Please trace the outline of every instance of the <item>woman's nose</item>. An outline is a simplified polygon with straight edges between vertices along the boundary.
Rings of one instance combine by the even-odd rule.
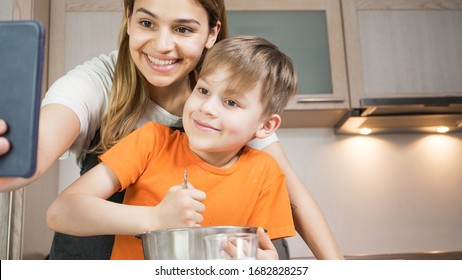
[[[174,40],[173,36],[170,31],[171,30],[163,29],[162,28],[157,32],[157,36],[152,40],[153,47],[154,47],[156,51],[160,52],[164,52],[164,53],[172,50],[175,44],[174,45]]]

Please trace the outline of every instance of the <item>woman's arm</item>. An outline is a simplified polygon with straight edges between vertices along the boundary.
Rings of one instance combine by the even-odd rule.
[[[47,224],[51,230],[78,236],[85,236],[109,234],[134,235],[147,231],[166,228],[197,226],[202,221],[202,217],[200,213],[204,211],[204,206],[200,201],[205,198],[205,193],[196,189],[191,184],[187,190],[181,185],[172,187],[162,201],[156,206],[138,206],[115,203],[105,200],[120,189],[120,183],[114,172],[106,164],[101,163],[87,172],[62,192],[50,206],[47,212]]]
[[[277,141],[265,147],[263,150],[272,156],[277,162],[286,175],[286,181],[289,195],[293,210],[294,223],[297,231],[309,247],[317,259],[343,259],[343,257],[326,220],[320,208],[308,190],[304,186],[290,164],[279,142]]]
[[[111,88],[117,56],[117,52],[112,52],[108,55],[100,55],[76,67],[57,80],[51,85],[42,101],[42,107],[40,113],[38,142],[37,171],[32,177],[27,179],[19,178],[0,178],[0,192],[15,190],[25,186],[40,178],[74,143],[80,137],[92,136],[100,124],[100,118]],[[88,147],[77,147],[82,150]],[[2,135],[0,131],[0,142]]]
[[[80,130],[80,122],[77,116],[72,110],[65,106],[56,104],[51,104],[41,107],[39,125],[38,144],[37,165],[36,172],[30,178],[8,177],[0,178],[0,192],[16,190],[29,184],[40,178],[65,151],[68,150],[77,137]]]

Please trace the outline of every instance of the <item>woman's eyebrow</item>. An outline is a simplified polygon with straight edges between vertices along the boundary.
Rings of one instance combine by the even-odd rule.
[[[180,19],[182,18],[175,20],[175,22],[185,24],[192,24],[190,23],[196,24],[200,26],[201,25],[200,22],[194,19]],[[136,11],[137,14],[139,12],[144,13],[154,18],[158,19],[158,16],[150,11],[145,9],[146,8],[138,8]]]
[[[138,8],[136,11],[137,14],[139,12],[144,13],[152,17],[157,18],[158,18],[157,15],[156,15],[153,13],[149,11],[144,8]]]

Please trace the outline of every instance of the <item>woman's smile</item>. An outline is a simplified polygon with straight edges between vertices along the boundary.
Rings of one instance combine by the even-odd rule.
[[[176,59],[162,59],[151,56],[146,54],[147,62],[149,64],[150,68],[157,72],[162,72],[164,73],[169,72],[178,67],[179,63],[182,60]]]
[[[148,59],[157,66],[171,65],[175,63],[178,60],[176,59],[158,59],[154,57],[148,55]]]

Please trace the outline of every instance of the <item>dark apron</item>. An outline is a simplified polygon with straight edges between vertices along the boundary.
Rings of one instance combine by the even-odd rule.
[[[57,232],[55,232],[53,239],[49,257],[50,260],[106,260],[110,259],[115,236],[113,235],[108,235],[90,236],[82,237],[69,235]],[[80,172],[81,176],[99,163],[98,158],[98,154],[93,153],[91,154],[87,154],[83,162],[83,166]],[[273,241],[279,255],[279,259],[290,259],[288,245],[285,239],[279,239]],[[122,203],[124,198],[125,190],[124,191],[115,193],[108,200],[113,202]],[[99,129],[95,135],[94,139],[91,141],[90,148],[99,142],[100,136]]]
[[[111,254],[114,241],[114,235],[87,236],[83,237],[69,235],[57,232],[55,232],[53,239],[49,257],[52,260],[106,260],[110,259]],[[87,154],[83,162],[83,166],[80,172],[81,176],[99,163],[98,158],[98,154],[93,153],[91,154]],[[117,192],[107,200],[118,203],[122,203],[124,197],[125,191],[121,192]],[[94,146],[100,139],[99,129],[96,133],[94,138],[91,142],[90,147]]]

